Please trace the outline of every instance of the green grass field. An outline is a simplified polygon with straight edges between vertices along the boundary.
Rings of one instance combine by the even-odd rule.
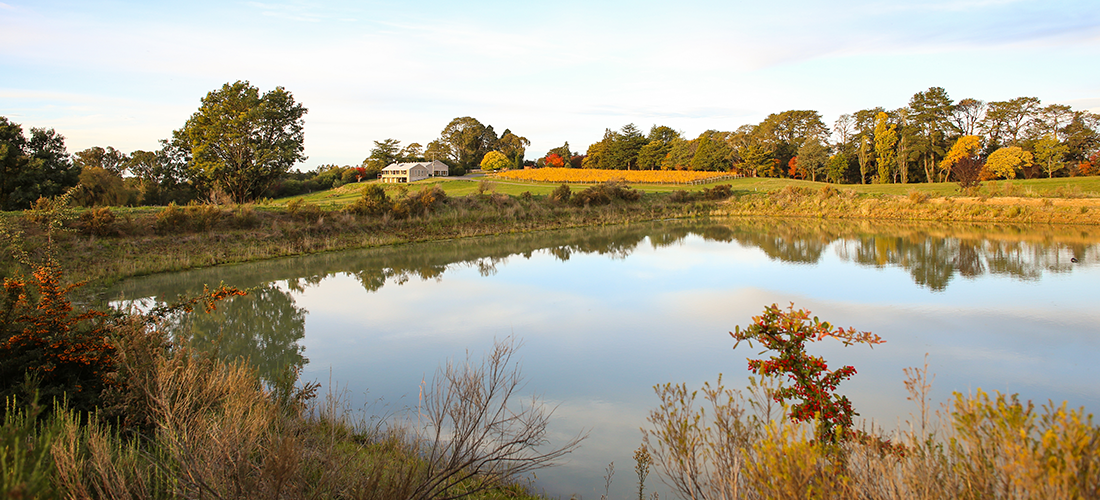
[[[956,183],[882,184],[833,184],[781,178],[741,178],[697,185],[657,184],[636,184],[631,187],[647,193],[667,193],[679,190],[695,191],[721,184],[730,184],[735,192],[741,193],[777,191],[787,186],[807,187],[817,189],[827,185],[865,195],[894,195],[903,196],[915,191],[938,197],[963,195]],[[1016,196],[1061,198],[1100,197],[1100,177],[1066,177],[1068,178],[989,181],[982,184],[981,194],[989,196]],[[480,184],[486,183],[486,190],[517,197],[525,191],[537,196],[547,195],[555,188],[556,184],[503,180],[490,177],[463,177],[465,178],[430,179],[405,185],[389,184],[383,185],[391,197],[403,190],[415,191],[427,186],[438,185],[451,197],[461,197],[478,191]],[[359,197],[362,186],[379,181],[366,181],[345,185],[331,190],[278,199],[258,205],[263,206],[282,207],[297,198],[324,208],[338,208],[350,203]],[[573,184],[574,191],[586,188],[588,184]]]

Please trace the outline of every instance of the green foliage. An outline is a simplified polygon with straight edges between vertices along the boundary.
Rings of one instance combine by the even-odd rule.
[[[51,129],[32,128],[30,136],[25,136],[20,125],[11,122],[5,117],[0,116],[0,210],[15,210],[28,208],[33,202],[41,197],[58,196],[79,182],[80,168],[72,164],[66,151],[63,137]]]
[[[223,190],[237,203],[253,200],[263,193],[273,181],[286,172],[296,163],[304,160],[304,122],[302,118],[307,111],[302,105],[295,102],[293,96],[280,86],[262,95],[246,81],[238,81],[206,94],[198,111],[174,134],[174,138],[187,146],[192,154],[191,168],[211,186]]]
[[[128,189],[120,175],[100,167],[84,167],[79,176],[82,189],[77,195],[77,201],[81,204],[88,207],[103,206],[121,206],[138,204],[138,193]]]
[[[845,396],[833,394],[840,382],[854,375],[857,371],[851,366],[845,366],[833,371],[829,370],[823,358],[805,353],[805,343],[832,337],[839,339],[846,345],[865,343],[872,346],[883,342],[880,337],[869,332],[856,332],[853,328],[833,330],[832,325],[815,317],[810,320],[809,311],[793,309],[793,304],[784,312],[774,304],[765,308],[763,314],[752,318],[753,324],[743,330],[739,327],[729,334],[736,340],[734,348],[745,340],[751,347],[753,340],[760,342],[765,349],[778,352],[767,360],[748,360],[749,370],[762,376],[786,375],[792,384],[777,391],[773,398],[781,403],[794,399],[800,400],[791,407],[791,419],[797,422],[817,420],[817,438],[831,442],[837,440],[837,429],[849,430],[853,423],[852,418],[856,413]]]
[[[7,498],[62,498],[54,482],[54,463],[51,451],[60,434],[60,429],[56,422],[43,422],[45,410],[39,403],[38,399],[24,401],[5,397],[2,424],[0,428],[0,493]]]
[[[1046,134],[1035,143],[1035,160],[1046,173],[1048,173],[1048,178],[1052,178],[1054,173],[1060,171],[1065,167],[1064,158],[1069,148],[1060,142],[1053,134]]]

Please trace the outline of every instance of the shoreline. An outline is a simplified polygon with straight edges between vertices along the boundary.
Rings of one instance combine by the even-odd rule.
[[[749,217],[927,223],[968,223],[1030,225],[1100,225],[1100,198],[939,197],[917,194],[906,196],[856,193],[827,185],[819,189],[791,186],[769,192],[736,192],[725,201],[673,201],[671,195],[649,193],[638,202],[615,201],[609,205],[576,207],[552,202],[543,197],[517,197],[494,193],[453,197],[435,211],[407,218],[357,216],[342,210],[324,209],[306,213],[266,206],[213,207],[207,206],[185,207],[170,227],[163,223],[167,209],[131,211],[86,208],[69,225],[71,230],[56,237],[56,252],[64,268],[74,270],[71,279],[103,286],[131,277],[310,254],[482,236],[637,223],[656,220]],[[23,245],[43,257],[45,234],[22,213],[8,213],[7,222],[23,232]],[[88,214],[102,213],[110,211],[109,222],[93,224]],[[9,276],[17,266],[9,256],[4,263]]]

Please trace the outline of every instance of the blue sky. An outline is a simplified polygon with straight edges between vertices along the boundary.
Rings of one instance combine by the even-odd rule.
[[[1100,113],[1100,9],[1094,1],[1021,0],[845,1],[819,2],[805,0],[668,2],[572,0],[531,4],[499,1],[285,1],[201,1],[175,2],[0,0],[0,115],[28,127],[54,128],[66,137],[70,152],[98,145],[124,150],[153,149],[196,110],[205,94],[228,82],[246,79],[264,91],[282,85],[306,106],[306,170],[325,163],[359,164],[377,140],[428,143],[456,116],[472,116],[502,132],[506,127],[531,140],[528,159],[566,142],[582,152],[607,129],[634,123],[644,130],[655,124],[668,125],[692,137],[707,129],[730,130],[787,109],[816,109],[830,126],[839,114],[871,107],[902,108],[914,93],[939,85],[955,99],[1005,100],[1026,95]]]

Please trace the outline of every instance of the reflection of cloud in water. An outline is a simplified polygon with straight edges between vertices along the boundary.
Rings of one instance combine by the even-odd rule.
[[[926,351],[935,376],[933,402],[947,401],[951,391],[987,390],[1020,391],[1024,399],[1054,399],[1100,411],[1099,369],[1093,360],[1100,351],[1099,315],[1092,306],[1099,267],[1080,267],[1052,276],[1070,245],[1076,255],[1097,255],[1092,242],[1043,244],[1064,237],[1056,234],[1022,242],[1009,230],[1002,243],[964,244],[968,237],[929,233],[927,226],[910,226],[880,234],[865,225],[808,221],[732,221],[715,231],[706,224],[643,225],[477,239],[303,257],[173,275],[147,278],[128,284],[128,297],[144,297],[142,289],[166,297],[213,281],[244,287],[279,281],[272,289],[291,299],[295,310],[308,310],[301,344],[309,348],[305,379],[346,383],[357,404],[380,397],[394,406],[415,406],[419,383],[447,359],[486,351],[495,339],[514,334],[526,343],[518,352],[530,391],[561,402],[552,424],[555,438],[569,438],[584,427],[594,430],[591,438],[562,469],[538,473],[562,498],[576,492],[595,499],[602,491],[603,466],[614,460],[618,468],[614,498],[629,496],[632,453],[648,410],[657,404],[652,385],[685,382],[693,389],[725,372],[729,388],[747,385],[745,357],[756,357],[760,347],[736,349],[726,332],[746,323],[767,304],[792,302],[837,325],[873,331],[888,340],[885,345],[843,347],[837,342],[814,343],[809,350],[826,358],[831,366],[853,364],[860,372],[840,387],[861,413],[891,427],[915,408],[905,398],[902,368],[921,365]],[[829,241],[848,252],[822,251]]]

